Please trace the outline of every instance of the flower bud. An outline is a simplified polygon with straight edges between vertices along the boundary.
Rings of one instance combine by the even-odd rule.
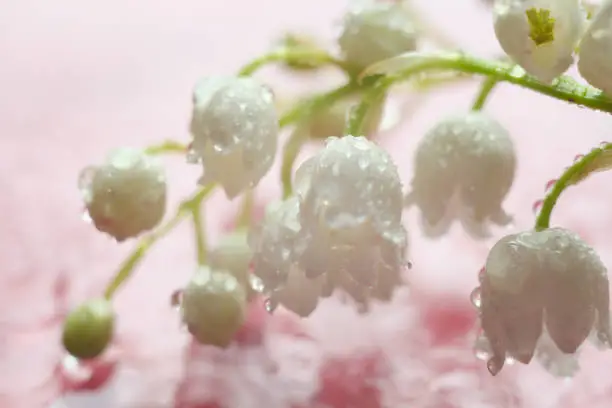
[[[199,343],[224,348],[228,346],[233,339],[234,335],[244,322],[246,311],[246,293],[239,281],[230,272],[213,270],[208,267],[201,267],[194,275],[182,293],[181,306],[182,318],[189,331]]]
[[[88,214],[97,229],[112,236],[118,241],[134,237],[157,226],[162,219],[166,208],[166,177],[164,169],[159,160],[146,154],[142,150],[129,148],[121,148],[111,151],[102,165],[85,169],[81,175],[79,183]]]
[[[361,69],[380,61],[408,52],[413,51],[417,48],[417,30],[412,17],[409,12],[401,2],[386,2],[370,0],[353,0],[344,17],[341,34],[338,40],[339,47],[347,62]]]
[[[193,140],[189,157],[202,164],[204,168],[204,174],[200,180],[201,184],[216,182],[222,186],[228,198],[233,199],[245,190],[256,186],[270,169],[275,158],[279,128],[272,91],[251,78],[219,77],[208,77],[196,84],[193,96],[193,110],[190,128]]]
[[[101,355],[106,349],[112,340],[114,328],[114,314],[111,303],[105,299],[95,299],[87,302],[74,309],[67,317],[64,324],[62,339],[63,346],[67,352],[76,358],[85,360],[95,358]]]

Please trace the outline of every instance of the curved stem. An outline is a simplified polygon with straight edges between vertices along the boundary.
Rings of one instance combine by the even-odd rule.
[[[486,77],[482,84],[479,92],[472,107],[472,111],[479,111],[483,109],[486,102],[489,96],[495,87],[499,82],[497,78],[490,76],[491,77]]]
[[[351,109],[345,129],[345,135],[349,135],[358,136],[363,134],[367,115],[380,99],[384,97],[392,83],[388,81],[387,82],[384,77],[381,79],[375,79],[374,85],[365,93],[360,103]]]
[[[574,184],[575,177],[582,174],[587,167],[591,163],[605,153],[612,150],[612,144],[608,144],[601,148],[596,148],[569,167],[556,182],[552,190],[545,198],[542,204],[542,207],[536,219],[535,226],[535,231],[540,231],[549,228],[550,220],[552,212],[560,196],[566,188]]]
[[[215,186],[211,184],[201,188],[190,198],[182,202],[176,214],[169,220],[159,228],[140,240],[132,254],[126,259],[113,279],[106,288],[104,295],[106,299],[110,300],[119,288],[131,275],[134,269],[142,260],[147,251],[160,239],[164,237],[183,221],[189,214],[193,214],[193,210],[199,207],[204,200],[211,194]]]
[[[295,161],[297,158],[302,147],[308,138],[307,134],[299,129],[296,129],[291,135],[285,145],[284,145],[281,169],[281,177],[283,200],[288,198],[293,194],[292,183],[293,169]]]
[[[289,62],[292,60],[306,60],[315,65],[332,65],[336,66],[351,76],[355,74],[353,69],[344,62],[335,58],[325,51],[320,49],[305,47],[283,47],[279,49],[254,60],[242,68],[239,72],[238,76],[250,76],[263,67],[271,63],[278,62]]]
[[[372,75],[389,74],[379,79],[380,87],[390,87],[395,83],[409,79],[415,75],[438,70],[444,71],[448,70],[473,75],[481,75],[491,77],[500,82],[507,82],[556,99],[595,110],[612,113],[612,99],[608,98],[598,89],[581,84],[569,76],[561,76],[549,84],[542,83],[534,77],[525,73],[520,67],[500,61],[493,61],[475,57],[459,52],[450,52],[444,53],[435,52],[431,53],[412,53],[379,63],[369,69],[361,75]]]

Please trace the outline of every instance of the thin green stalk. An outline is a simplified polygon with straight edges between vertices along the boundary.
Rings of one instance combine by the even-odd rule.
[[[168,153],[176,153],[183,154],[187,151],[188,147],[182,143],[171,140],[167,140],[157,145],[150,146],[145,149],[145,153],[152,155],[158,155]]]
[[[479,111],[483,109],[486,102],[495,87],[499,82],[499,80],[492,76],[488,76],[490,77],[486,77],[482,84],[479,92],[472,107],[472,111]]]
[[[174,216],[164,224],[157,229],[141,239],[132,253],[122,265],[117,273],[106,289],[104,295],[106,299],[110,300],[123,283],[130,277],[135,268],[142,260],[147,251],[157,242],[173,230],[187,217],[193,213],[193,209],[200,206],[205,199],[211,194],[215,186],[211,184],[202,187],[190,198],[182,202],[178,210]]]
[[[550,193],[545,197],[540,211],[536,219],[535,226],[535,231],[540,231],[549,228],[551,215],[554,208],[560,196],[566,188],[574,184],[573,182],[577,176],[581,174],[587,167],[591,163],[603,154],[612,150],[612,144],[608,144],[602,148],[593,149],[589,154],[587,154],[568,168],[556,182]]]
[[[207,253],[207,249],[206,238],[204,231],[204,222],[202,214],[202,210],[200,205],[194,205],[192,209],[192,219],[194,231],[194,235],[196,244],[197,261],[199,266],[202,266],[206,264]]]
[[[281,62],[289,62],[292,60],[307,60],[317,65],[332,65],[336,66],[350,75],[353,75],[353,69],[344,62],[332,56],[324,50],[302,47],[283,47],[254,60],[242,68],[239,72],[238,76],[251,76],[257,71],[270,63]]]

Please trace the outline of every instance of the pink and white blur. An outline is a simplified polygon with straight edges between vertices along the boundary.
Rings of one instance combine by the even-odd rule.
[[[112,350],[94,366],[78,366],[64,354],[60,344],[61,324],[67,310],[100,292],[132,245],[118,245],[82,220],[83,208],[76,182],[80,169],[101,161],[108,150],[124,145],[143,146],[169,138],[187,140],[192,86],[202,75],[233,73],[244,63],[268,50],[271,43],[288,30],[300,30],[332,42],[346,0],[282,1],[107,0],[103,2],[0,0],[0,181],[2,185],[0,243],[0,407],[13,408],[252,408],[368,408],[387,407],[434,408],[604,408],[612,404],[612,355],[586,347],[580,354],[580,369],[571,380],[555,378],[538,365],[509,365],[494,379],[472,351],[477,332],[476,312],[468,300],[491,245],[502,235],[531,228],[534,218],[532,205],[543,197],[545,186],[580,154],[610,137],[611,118],[503,84],[496,89],[486,108],[513,136],[518,156],[517,179],[503,207],[515,217],[512,226],[496,230],[490,241],[473,241],[457,224],[439,241],[428,240],[420,231],[417,211],[409,211],[404,218],[410,241],[410,288],[399,289],[391,303],[373,306],[368,314],[360,314],[338,297],[322,300],[309,318],[301,320],[280,308],[270,317],[261,304],[253,304],[233,346],[222,351],[193,343],[170,299],[194,271],[195,255],[190,226],[185,224],[153,250],[131,280],[117,295],[118,329]],[[395,105],[401,109],[402,122],[377,136],[395,159],[405,184],[412,176],[412,158],[419,139],[440,117],[469,109],[480,82],[463,81],[424,94],[404,94]],[[597,250],[604,264],[612,263],[609,175],[600,174],[565,192],[553,216],[553,223],[574,231]],[[459,47],[480,56],[500,56],[488,7],[480,0],[414,0],[428,22]],[[282,100],[338,81],[332,71],[320,77],[294,76],[269,68],[261,76]],[[170,209],[193,189],[201,171],[172,157],[168,161]],[[229,204],[220,192],[208,203],[210,241],[216,242],[238,212],[239,201]],[[280,196],[277,163],[257,192],[260,207]],[[301,162],[321,145],[312,144],[300,155]]]

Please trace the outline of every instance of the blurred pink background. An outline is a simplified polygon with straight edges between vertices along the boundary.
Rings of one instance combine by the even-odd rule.
[[[602,353],[586,348],[581,357],[581,372],[571,380],[555,379],[537,365],[507,367],[497,378],[490,378],[483,363],[472,356],[475,316],[468,299],[491,242],[473,242],[458,228],[439,242],[422,238],[414,210],[405,216],[411,240],[411,288],[400,291],[392,304],[377,307],[364,317],[334,299],[325,301],[310,318],[301,321],[280,310],[271,318],[255,306],[238,343],[226,352],[192,345],[168,299],[173,291],[183,285],[193,270],[195,261],[189,229],[183,227],[158,245],[116,300],[119,322],[116,345],[91,379],[88,367],[72,368],[58,344],[64,311],[101,290],[133,243],[117,245],[82,221],[77,179],[81,167],[100,161],[108,149],[122,145],[142,146],[170,138],[186,140],[191,87],[201,75],[234,72],[244,63],[268,50],[271,43],[287,30],[305,31],[332,40],[337,20],[346,4],[345,0],[99,1],[57,0],[53,2],[0,0],[0,249],[0,407],[5,408],[163,408],[374,408],[378,407],[443,408],[603,408],[612,405],[612,352]],[[513,132],[520,155],[519,175],[505,207],[517,217],[511,229],[497,231],[497,236],[533,224],[532,203],[542,197],[546,181],[559,175],[575,156],[610,138],[611,118],[502,84],[495,92],[487,109]],[[609,192],[610,175],[598,175],[564,194],[553,217],[554,224],[574,229],[595,246],[606,263],[612,263],[612,196]],[[410,116],[384,138],[408,183],[411,176],[411,159],[416,142],[441,115],[470,108],[479,81],[468,82],[409,97]],[[428,19],[465,50],[485,57],[499,54],[488,11],[476,0],[422,0],[415,3]],[[176,159],[169,159],[173,203],[192,190],[199,172]],[[262,75],[282,98],[313,85],[313,79],[282,74],[272,68]],[[208,211],[211,243],[233,215],[237,202],[228,207],[220,194],[211,200]],[[274,169],[257,194],[262,203],[278,197],[277,173]]]

